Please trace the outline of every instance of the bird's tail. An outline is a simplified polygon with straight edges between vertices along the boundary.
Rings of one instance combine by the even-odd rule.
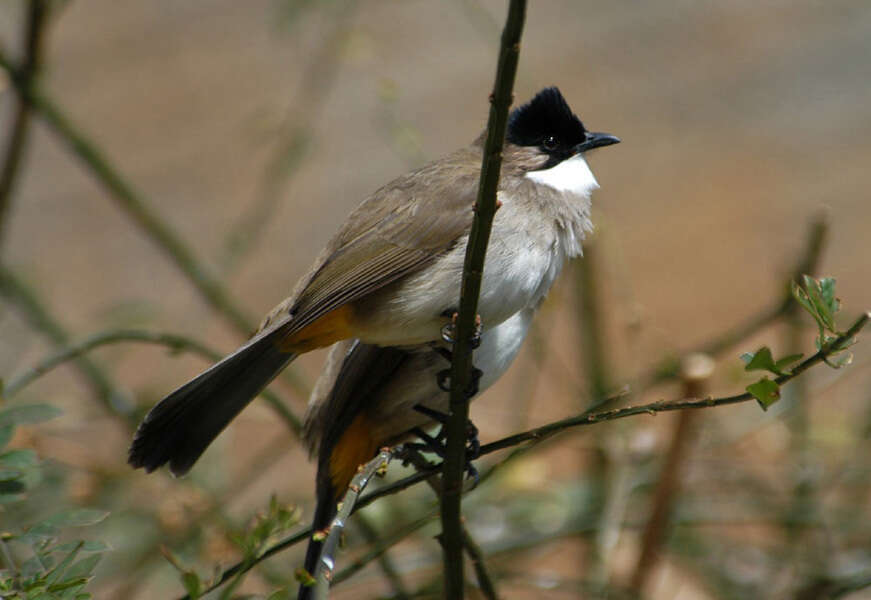
[[[187,472],[209,445],[229,423],[296,355],[281,351],[272,335],[267,334],[257,337],[170,394],[151,410],[138,428],[129,451],[128,462],[135,468],[142,467],[150,472],[167,463],[174,475],[181,475]]]
[[[312,526],[313,537],[309,541],[306,553],[304,569],[314,577],[324,542],[314,539],[315,535],[329,527],[337,512],[337,502],[349,486],[358,466],[370,460],[375,454],[379,446],[378,442],[373,436],[371,423],[364,412],[359,412],[350,419],[351,423],[336,432],[323,440],[319,457],[316,484],[316,493],[317,501]],[[309,600],[312,596],[314,588],[303,584],[299,588],[298,600]]]

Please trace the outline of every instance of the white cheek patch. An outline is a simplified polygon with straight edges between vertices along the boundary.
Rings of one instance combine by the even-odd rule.
[[[600,187],[590,169],[588,164],[582,155],[579,154],[547,170],[532,171],[527,173],[526,177],[559,191],[582,196],[589,197],[592,192]]]

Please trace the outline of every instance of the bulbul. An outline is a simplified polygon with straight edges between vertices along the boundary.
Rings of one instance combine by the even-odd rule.
[[[291,294],[265,317],[257,333],[243,346],[167,396],[149,412],[138,429],[129,452],[129,464],[151,471],[167,463],[176,476],[186,473],[217,435],[286,365],[303,352],[336,344],[313,392],[305,424],[305,439],[318,458],[316,529],[325,528],[334,513],[336,496],[344,492],[358,466],[373,457],[379,447],[404,439],[411,430],[432,424],[432,416],[414,408],[420,406],[446,413],[449,399],[439,386],[437,374],[446,368],[440,332],[457,309],[464,258],[477,194],[485,135],[481,135],[470,145],[392,181],[365,199],[351,214]],[[567,259],[581,254],[581,242],[590,230],[590,195],[598,185],[583,155],[586,151],[620,142],[615,136],[587,131],[555,86],[540,91],[531,101],[513,110],[509,118],[498,195],[501,205],[494,219],[483,275],[478,310],[484,330],[473,360],[483,373],[479,389],[484,389],[506,370],[521,345],[535,311]],[[305,566],[313,572],[311,556]]]

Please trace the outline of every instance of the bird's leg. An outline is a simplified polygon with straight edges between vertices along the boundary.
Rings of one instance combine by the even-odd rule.
[[[481,376],[485,373],[472,364],[472,371],[468,389],[466,391],[466,397],[471,398],[477,394],[480,388]],[[451,371],[449,367],[436,373],[436,381],[441,391],[446,392],[451,392]],[[451,318],[451,322],[442,327],[442,339],[449,344],[453,344],[453,337],[458,313],[454,312]],[[475,333],[472,340],[472,348],[476,348],[481,345],[481,319],[480,315],[475,318]],[[453,361],[454,356],[451,351],[441,346],[434,346],[435,351],[439,353],[449,363]]]
[[[479,386],[480,380],[484,372],[473,366],[469,383],[466,392],[467,398],[471,398],[479,392]],[[450,369],[444,369],[436,374],[438,386],[443,392],[451,392],[450,375]]]
[[[418,444],[409,444],[414,448],[432,452],[444,460],[446,452],[446,438],[445,425],[449,415],[417,403],[413,408],[442,425],[435,436],[431,436],[420,428],[415,428],[411,431],[423,441]],[[469,419],[466,424],[466,463],[465,470],[470,478],[474,479],[477,486],[478,472],[471,462],[480,456],[480,443],[478,435],[479,430]]]

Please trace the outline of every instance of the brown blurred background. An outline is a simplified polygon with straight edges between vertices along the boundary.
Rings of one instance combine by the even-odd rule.
[[[530,4],[515,93],[521,102],[546,85],[558,85],[589,128],[617,134],[624,143],[593,155],[590,162],[602,187],[594,196],[596,284],[601,301],[609,384],[614,391],[665,357],[697,346],[780,301],[786,278],[802,255],[810,220],[826,213],[831,231],[818,273],[837,277],[843,324],[871,305],[868,184],[871,155],[871,4],[865,1],[605,2],[547,0]],[[71,0],[56,10],[48,31],[44,88],[164,220],[190,244],[254,321],[285,296],[351,208],[372,190],[404,171],[471,141],[484,128],[505,1],[301,1],[291,2]],[[868,512],[871,344],[857,344],[855,364],[842,372],[818,367],[804,378],[805,404],[788,398],[764,414],[754,403],[700,413],[678,513],[692,522],[675,530],[647,588],[651,598],[795,597],[816,579],[850,577],[871,571]],[[53,501],[97,506],[113,511],[100,533],[113,546],[92,586],[98,597],[170,598],[182,588],[154,545],[164,541],[205,572],[235,558],[221,531],[244,521],[275,492],[281,500],[311,509],[313,470],[303,451],[261,401],[249,408],[204,457],[187,482],[129,472],[124,463],[129,429],[106,411],[75,367],[65,366],[28,387],[15,401],[51,402],[66,411],[62,418],[18,436],[59,467]],[[468,498],[469,521],[489,555],[505,598],[596,598],[590,587],[628,581],[673,416],[644,417],[569,433],[511,466]],[[243,337],[206,303],[161,250],[137,228],[54,132],[37,122],[0,253],[76,340],[98,331],[133,328],[180,333],[229,352]],[[572,267],[554,291],[518,364],[471,410],[485,441],[578,412],[590,403]],[[125,396],[143,410],[207,364],[201,358],[123,343],[91,354]],[[7,378],[38,361],[53,348],[17,306],[0,307],[0,377]],[[412,590],[439,572],[435,524],[396,548],[392,556]],[[786,354],[790,331],[771,326],[724,354],[709,392],[737,393],[747,384],[736,355],[766,343]],[[383,531],[431,506],[431,494],[422,488],[369,511]],[[279,586],[301,559],[299,548],[280,554],[241,588],[260,593]],[[337,598],[375,597],[390,590],[374,565],[335,589]],[[24,2],[0,3],[0,42],[9,52],[20,47]],[[8,83],[0,89],[0,136],[6,137],[15,95]],[[324,354],[315,352],[293,365],[308,383],[315,378]],[[306,400],[281,381],[273,387],[300,416]],[[674,396],[677,387],[658,387],[632,402]],[[785,525],[797,502],[806,502],[803,526]],[[265,448],[277,448],[283,459],[251,466]],[[806,319],[801,349],[812,352],[814,331]],[[361,541],[352,535],[347,561]]]

